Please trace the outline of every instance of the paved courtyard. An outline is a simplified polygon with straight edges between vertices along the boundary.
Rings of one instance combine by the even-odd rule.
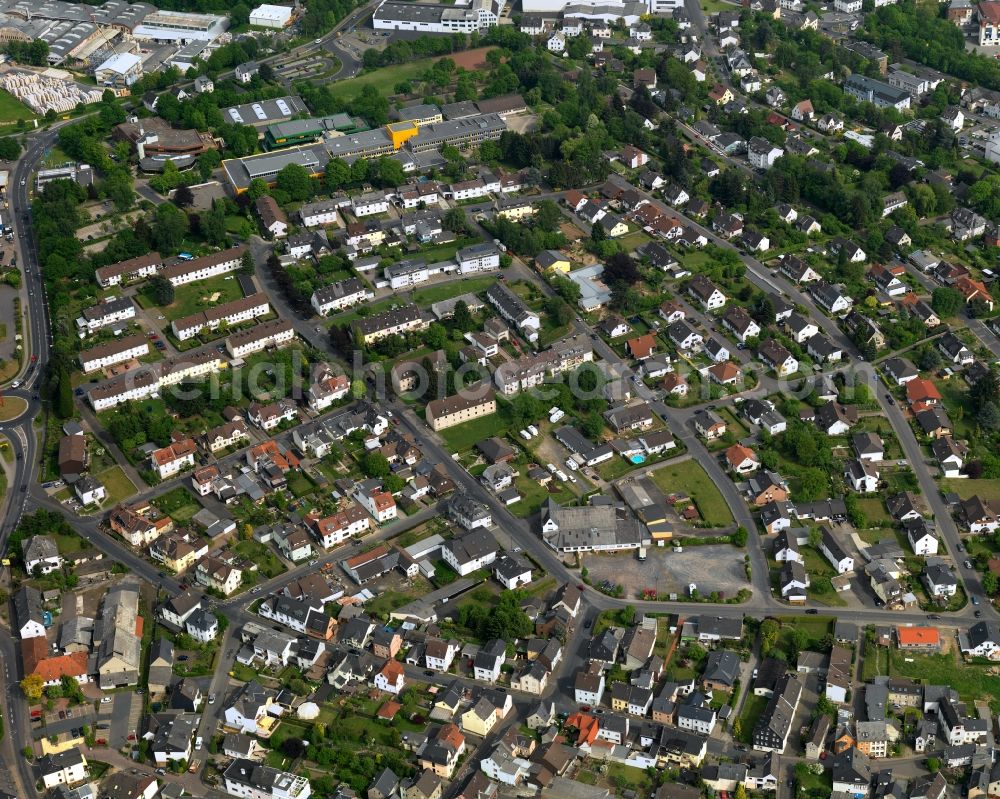
[[[604,579],[624,586],[624,598],[637,598],[645,588],[653,588],[659,593],[686,593],[689,584],[693,582],[703,596],[716,591],[732,597],[741,589],[749,587],[744,570],[744,550],[727,545],[707,545],[694,547],[685,547],[683,552],[675,552],[669,547],[652,547],[648,549],[646,562],[639,562],[636,552],[585,556],[583,563],[588,569],[591,583],[598,586]]]

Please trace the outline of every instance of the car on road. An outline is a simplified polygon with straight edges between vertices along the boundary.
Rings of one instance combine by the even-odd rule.
[[[425,676],[431,677],[435,676],[435,672],[431,670],[424,670],[424,672],[423,672]]]
[[[195,744],[195,748],[196,750],[200,750],[202,748],[203,744],[203,737],[201,736],[197,736]]]
[[[585,589],[585,585],[583,584],[578,584],[577,587],[579,590],[584,591]]]
[[[216,700],[216,694],[214,693],[210,693],[208,699],[208,703],[210,704],[214,704]]]
[[[974,613],[974,617],[977,618],[981,618],[982,616],[982,611],[977,609]]]
[[[102,697],[101,702],[101,704],[109,704],[113,701],[112,697]]]
[[[814,615],[818,614],[818,610],[814,608],[810,608],[805,611],[807,615]]]
[[[966,559],[963,564],[966,569],[972,569],[973,565],[970,560]]]
[[[160,776],[165,776],[166,772],[164,768],[159,768],[157,769],[156,769],[155,773]]]
[[[938,614],[929,614],[928,613],[927,618],[931,620],[938,620],[942,617]]]
[[[315,560],[311,560],[308,565],[310,566],[314,566],[318,564],[318,560],[314,559]]]
[[[974,606],[977,606],[979,603],[978,597],[974,595],[972,596],[971,597],[971,601]]]
[[[257,586],[251,590],[251,593],[255,593],[254,594],[258,593],[262,590],[260,586]]]
[[[588,619],[587,618],[584,625],[585,629],[590,629],[592,625],[592,620]]]

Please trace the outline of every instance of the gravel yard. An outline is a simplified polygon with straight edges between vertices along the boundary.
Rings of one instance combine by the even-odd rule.
[[[732,597],[742,588],[748,587],[744,569],[744,551],[728,545],[707,545],[686,548],[680,554],[669,548],[652,547],[648,549],[646,562],[639,562],[635,552],[614,554],[586,555],[583,562],[588,569],[591,584],[598,585],[605,580],[623,584],[625,598],[637,598],[645,588],[653,588],[659,593],[686,593],[689,583],[694,582],[703,596],[718,591]]]

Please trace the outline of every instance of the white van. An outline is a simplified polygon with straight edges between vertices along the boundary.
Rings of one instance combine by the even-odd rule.
[[[519,431],[519,435],[526,441],[531,439],[531,435],[525,430],[523,429]]]

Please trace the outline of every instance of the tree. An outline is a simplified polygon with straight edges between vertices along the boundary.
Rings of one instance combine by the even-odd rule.
[[[736,787],[734,794],[735,799],[747,799],[747,794],[746,789],[743,783],[739,783]]]
[[[171,254],[178,250],[189,228],[189,221],[187,215],[181,210],[171,203],[163,203],[157,207],[154,214],[153,231],[154,244],[159,251],[164,254]]]
[[[313,193],[312,181],[309,172],[299,164],[289,163],[279,171],[276,177],[276,188],[287,195],[290,200],[301,202],[309,199]]]
[[[926,764],[927,770],[931,773],[937,773],[940,769],[940,760],[936,757],[928,757],[926,760]]]
[[[473,324],[473,318],[465,301],[461,300],[456,303],[453,314],[453,319],[456,329],[462,331],[466,331],[470,330]]]
[[[241,256],[240,271],[246,274],[253,274],[255,270],[255,264],[253,256],[250,250],[246,250]]]
[[[545,303],[545,310],[554,325],[560,327],[569,324],[573,318],[574,314],[573,310],[565,300],[557,295],[548,298]]]
[[[741,720],[738,716],[733,723],[732,732],[734,738],[739,739],[742,734],[742,724]]]
[[[949,287],[937,287],[932,293],[932,308],[939,317],[944,318],[954,317],[961,308],[963,304],[963,296],[956,290]]]
[[[163,307],[169,305],[174,302],[175,294],[174,286],[166,276],[158,274],[151,276],[147,284],[150,297],[157,306]]]
[[[380,452],[373,451],[366,454],[362,462],[362,469],[366,475],[371,478],[386,478],[391,472],[390,466],[387,460]]]
[[[32,703],[38,702],[42,698],[44,687],[44,680],[39,674],[30,674],[20,681],[20,687],[27,700]]]
[[[2,137],[0,140],[0,160],[11,161],[15,160],[19,157],[22,148],[15,137]]]
[[[185,185],[181,185],[176,189],[172,198],[172,202],[179,207],[182,208],[190,207],[194,202],[194,197],[193,193],[189,187]]]
[[[761,652],[766,655],[772,650],[778,639],[780,631],[780,624],[774,619],[768,618],[763,621],[760,626]]]
[[[68,419],[72,417],[74,412],[73,393],[72,385],[68,369],[60,369],[58,377],[58,387],[56,413],[62,419]]]
[[[992,596],[996,594],[1000,588],[1000,581],[994,573],[990,572],[986,572],[982,580],[982,586],[985,593]]]

